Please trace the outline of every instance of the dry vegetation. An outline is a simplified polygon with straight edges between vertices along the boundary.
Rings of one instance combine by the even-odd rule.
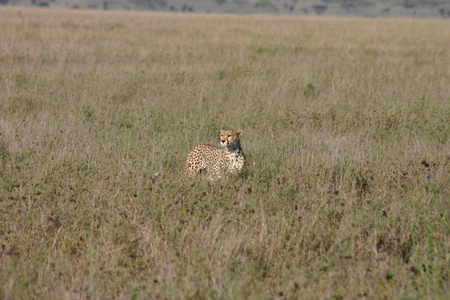
[[[449,298],[450,212],[450,149],[449,145],[450,87],[450,21],[376,20],[222,16],[56,11],[1,8],[0,19],[0,298],[117,298],[160,299],[206,298],[242,299],[325,298]],[[183,178],[185,156],[198,142],[217,144],[221,128],[243,128],[242,144],[249,163],[243,174],[211,185],[200,180],[191,183]]]

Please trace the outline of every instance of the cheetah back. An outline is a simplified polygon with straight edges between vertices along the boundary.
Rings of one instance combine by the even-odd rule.
[[[211,145],[205,144],[201,144],[196,147],[188,154],[186,162],[188,175],[191,177],[198,173],[205,171],[214,174],[218,176],[220,172],[225,169],[225,156],[224,149]]]

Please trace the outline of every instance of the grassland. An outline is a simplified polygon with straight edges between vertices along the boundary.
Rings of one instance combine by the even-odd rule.
[[[355,16],[359,17],[420,18],[450,18],[450,2],[446,0],[111,0],[0,0],[0,5],[23,6],[33,6],[49,8],[117,10],[142,10],[182,12],[205,13],[250,14],[295,15]]]
[[[373,298],[440,299],[449,298],[450,225],[450,149],[449,145],[450,87],[450,21],[438,20],[373,20],[351,19],[85,12],[0,8],[0,299],[52,298],[57,299],[212,299]],[[243,174],[213,183],[184,179],[184,157],[198,143],[218,144],[218,134],[221,129],[240,128],[245,132],[241,142],[249,162]]]

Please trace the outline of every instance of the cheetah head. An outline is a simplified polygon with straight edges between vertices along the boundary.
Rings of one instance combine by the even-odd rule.
[[[220,138],[220,142],[222,146],[226,147],[233,146],[237,145],[239,143],[242,132],[241,130],[233,131],[235,130],[229,130],[227,131],[221,130]]]

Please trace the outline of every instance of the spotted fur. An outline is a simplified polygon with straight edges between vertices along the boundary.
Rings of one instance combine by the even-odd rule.
[[[237,173],[241,171],[245,163],[245,157],[240,144],[240,138],[242,134],[242,130],[232,131],[234,130],[226,131],[221,130],[220,141],[222,147],[218,147],[206,144],[201,144],[196,147],[188,154],[186,162],[187,173],[189,177],[192,177],[199,173],[207,172],[208,178],[213,179],[219,178],[228,173]]]

